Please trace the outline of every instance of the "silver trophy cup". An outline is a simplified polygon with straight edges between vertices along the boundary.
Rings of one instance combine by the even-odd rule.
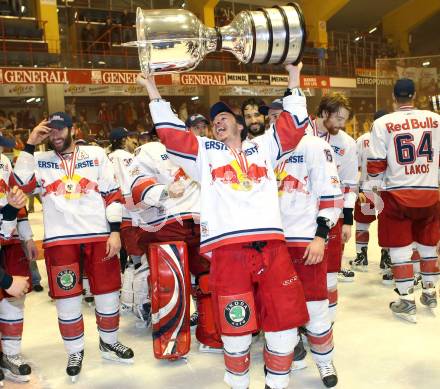
[[[144,10],[138,7],[136,17],[137,41],[124,43],[125,46],[138,46],[141,70],[145,74],[170,73],[190,71],[196,67],[208,53],[216,51],[228,51],[234,54],[241,63],[279,64],[300,62],[306,39],[305,21],[301,10],[297,4],[289,3],[288,5],[261,9],[257,11],[241,11],[228,26],[209,28],[202,24],[194,14],[186,10],[178,9]]]

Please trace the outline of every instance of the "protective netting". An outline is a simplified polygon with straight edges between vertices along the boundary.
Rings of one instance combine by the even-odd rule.
[[[409,78],[414,81],[416,88],[416,107],[420,109],[427,109],[440,112],[440,55],[433,55],[433,56],[398,58],[385,58],[376,60],[376,108],[379,109],[393,110],[392,98],[393,86],[396,80],[400,78]]]

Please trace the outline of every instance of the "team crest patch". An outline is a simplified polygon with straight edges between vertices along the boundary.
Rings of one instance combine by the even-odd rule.
[[[206,222],[201,222],[200,225],[200,231],[201,237],[207,237],[209,234],[208,223]]]
[[[58,286],[62,289],[66,291],[70,290],[74,288],[77,282],[77,278],[76,274],[72,271],[68,269],[62,271],[57,274],[57,278],[56,279]]]
[[[250,313],[251,315],[250,309],[248,305],[245,301],[241,300],[234,300],[227,305],[224,310],[225,319],[231,326],[236,327],[241,327],[247,324],[250,318]]]
[[[88,159],[89,157],[89,156],[85,151],[81,150],[79,150],[77,154],[77,159],[78,161]]]

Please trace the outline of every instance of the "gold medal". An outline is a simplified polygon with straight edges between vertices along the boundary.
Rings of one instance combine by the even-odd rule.
[[[248,191],[252,189],[252,181],[251,181],[246,173],[241,173],[238,178],[241,185],[244,190]]]
[[[74,193],[76,187],[76,183],[71,179],[68,179],[65,183],[65,189],[67,193]]]
[[[61,179],[64,183],[65,196],[68,200],[72,198],[72,194],[75,194],[76,192],[78,180],[74,179],[78,148],[76,147],[73,152],[71,158],[68,159],[63,157],[61,154],[57,153],[58,156],[61,162],[61,165],[65,172],[65,176]],[[80,195],[80,193],[76,195]]]

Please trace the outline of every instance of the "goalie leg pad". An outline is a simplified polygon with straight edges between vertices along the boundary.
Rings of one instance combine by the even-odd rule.
[[[177,359],[186,355],[189,351],[191,338],[189,322],[190,316],[190,279],[188,267],[188,259],[187,248],[185,242],[177,242],[154,243],[149,246],[150,273],[152,296],[151,295],[152,311],[153,343],[154,354],[157,359]]]

